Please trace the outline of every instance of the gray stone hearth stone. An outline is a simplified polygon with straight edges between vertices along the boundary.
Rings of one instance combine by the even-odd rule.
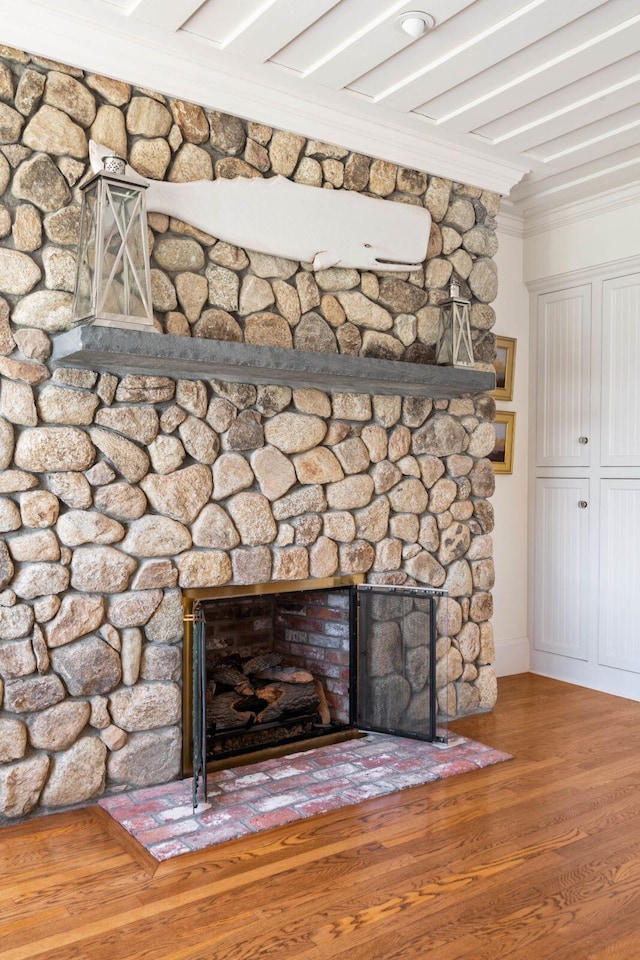
[[[96,736],[87,736],[82,738],[69,749],[52,757],[52,768],[47,782],[39,800],[44,807],[60,807],[89,801],[103,792],[105,783],[107,746]]]
[[[49,708],[28,719],[29,737],[31,745],[36,748],[52,751],[66,750],[76,741],[79,735],[89,721],[91,712],[90,704],[85,701],[67,701]]]
[[[53,650],[51,654],[51,659],[54,670],[61,676],[71,696],[76,697],[110,693],[121,681],[121,662],[118,653],[98,636],[94,635]]]
[[[495,374],[486,371],[330,354],[168,335],[116,330],[89,325],[58,335],[54,342],[53,361],[57,365],[95,369],[101,372],[163,374],[169,370],[176,379],[214,379],[236,382],[246,379],[254,383],[326,389],[329,383],[336,390],[352,390],[355,385],[360,392],[397,395],[399,383],[405,395],[438,397],[489,391],[495,388]]]
[[[50,759],[46,754],[41,754],[18,763],[0,767],[0,814],[12,819],[22,817],[29,813],[36,805],[49,771]]]
[[[177,727],[164,730],[132,734],[122,749],[108,755],[107,762],[108,777],[110,782],[118,784],[126,784],[132,787],[141,787],[167,782],[176,778],[180,773],[181,750],[181,732]]]

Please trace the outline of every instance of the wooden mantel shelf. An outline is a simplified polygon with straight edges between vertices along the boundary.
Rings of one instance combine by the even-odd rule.
[[[449,397],[492,391],[495,386],[495,373],[477,369],[437,366],[253,345],[133,331],[89,325],[57,335],[54,339],[53,362],[58,366],[82,368],[121,375],[132,373],[170,377],[174,379],[211,379],[259,384],[280,384],[295,387],[310,387],[333,391],[416,396]]]

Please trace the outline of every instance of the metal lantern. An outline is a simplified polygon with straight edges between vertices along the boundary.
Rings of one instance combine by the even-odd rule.
[[[450,285],[449,299],[443,302],[441,306],[437,347],[436,352],[436,360],[437,364],[470,367],[474,365],[473,347],[471,337],[469,311],[470,301],[461,297],[459,284],[454,280]]]
[[[84,185],[73,314],[73,325],[93,323],[97,325],[152,332],[156,332],[152,309],[145,195],[146,183],[126,177],[126,163],[118,157],[105,157],[103,168]]]

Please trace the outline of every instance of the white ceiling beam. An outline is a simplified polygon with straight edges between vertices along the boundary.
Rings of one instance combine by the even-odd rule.
[[[159,28],[172,32],[177,31],[195,12],[206,0],[137,0],[134,6],[128,10],[128,16],[140,21],[151,24]]]
[[[242,56],[257,63],[262,63],[268,60],[301,33],[305,32],[308,28],[337,4],[341,0],[316,0],[312,3],[302,3],[298,0],[279,0],[223,47],[228,52]]]
[[[606,99],[612,96],[624,97],[626,88],[631,87],[640,80],[640,53],[636,53],[586,75],[528,103],[487,124],[475,127],[475,132],[490,141],[507,142],[515,149],[525,149],[566,129],[567,122],[574,123],[573,114],[580,114],[584,104],[596,110],[599,105],[599,97]],[[551,134],[547,135],[546,129],[551,129]],[[538,128],[544,128],[542,135]]]
[[[518,149],[531,154],[538,154],[541,146],[552,140],[565,136],[569,132],[578,131],[597,121],[611,118],[616,114],[640,103],[640,73],[632,84],[610,95],[597,96],[569,113],[540,124],[522,133],[519,137],[515,138]]]
[[[459,130],[476,130],[499,117],[553,92],[634,52],[640,39],[640,23],[623,27],[624,20],[613,18],[609,9],[600,8],[500,61],[461,85],[425,102],[417,111]],[[612,36],[605,36],[611,30],[617,30]]]
[[[480,75],[497,63],[510,57],[544,37],[550,32],[558,30],[580,13],[601,4],[603,0],[575,0],[570,4],[545,4],[544,8],[533,7],[519,18],[511,21],[501,28],[483,38],[483,31],[477,35],[478,42],[467,50],[462,50],[439,65],[437,60],[432,68],[419,73],[413,80],[410,74],[398,89],[391,87],[379,94],[375,99],[397,110],[412,110],[417,107],[426,108],[431,100],[452,88]],[[468,109],[469,100],[461,105]]]
[[[400,118],[388,109],[308,83],[301,88],[300,82],[269,64],[255,66],[219,51],[211,44],[182,31],[176,36],[102,8],[88,9],[81,0],[40,3],[35,0],[20,0],[20,17],[7,18],[0,29],[1,42],[177,97],[309,137],[341,145],[356,151],[506,195],[531,166],[509,150],[497,151],[456,134],[436,130],[418,117]]]

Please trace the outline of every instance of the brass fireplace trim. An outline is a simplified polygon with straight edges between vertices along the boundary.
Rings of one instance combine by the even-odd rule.
[[[182,776],[187,777],[193,775],[192,760],[192,740],[193,736],[191,667],[193,654],[193,627],[196,605],[202,601],[225,599],[236,597],[267,595],[331,589],[356,586],[365,582],[365,574],[352,574],[352,575],[291,581],[272,581],[260,583],[201,588],[189,588],[183,590],[183,678],[182,687],[183,709],[182,738]]]

